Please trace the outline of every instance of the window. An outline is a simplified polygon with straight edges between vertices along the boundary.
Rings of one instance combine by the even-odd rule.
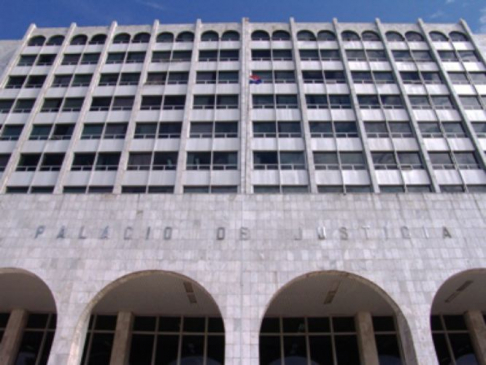
[[[23,125],[4,125],[2,134],[0,137],[0,141],[14,141],[18,140],[20,136],[23,129]]]
[[[358,95],[358,99],[359,107],[363,109],[380,109],[381,107],[380,102],[378,96],[372,95]]]
[[[140,73],[123,73],[119,74],[113,73],[107,74],[101,74],[99,86],[104,86],[125,85],[138,85],[140,77]]]
[[[406,32],[405,36],[408,42],[423,42],[424,40],[424,38],[420,33],[412,31],[408,31],[410,32]]]
[[[174,41],[174,36],[172,33],[166,32],[162,32],[164,33],[161,33],[157,36],[156,41],[158,43],[173,43]]]
[[[17,101],[14,106],[13,113],[30,113],[34,105],[35,101],[35,99],[17,99]]]
[[[227,31],[225,32],[224,32],[221,38],[222,41],[238,41],[240,40],[240,36],[238,32],[234,31]]]
[[[194,34],[191,32],[189,32],[185,31],[187,32],[182,32],[178,34],[176,38],[176,42],[183,42],[181,43],[193,42],[194,40]]]
[[[176,170],[177,162],[178,152],[153,152],[140,153],[130,152],[127,168],[127,170]]]
[[[270,40],[270,36],[267,32],[263,31],[254,31],[251,36],[252,41],[268,41]]]
[[[429,100],[428,97],[424,96],[412,96],[408,96],[413,109],[430,109],[432,108]]]
[[[36,171],[38,165],[41,157],[41,154],[21,154],[20,156],[19,163],[18,163],[16,171]]]
[[[445,134],[448,138],[463,138],[467,137],[463,126],[462,123],[458,122],[443,122],[442,124]]]
[[[63,112],[79,112],[81,109],[84,102],[84,98],[66,98],[64,101],[62,109]]]
[[[215,107],[218,109],[238,109],[238,95],[195,95],[194,98],[193,109],[214,109]]]
[[[317,170],[340,170],[338,156],[337,152],[313,152],[315,168]]]
[[[310,130],[312,138],[330,138],[334,137],[339,138],[358,138],[357,127],[356,122],[310,122]]]
[[[130,96],[122,97],[124,96],[115,96],[114,98],[108,97],[93,97],[92,103],[89,111],[103,111],[114,110],[131,110],[133,106],[134,97]]]
[[[62,61],[62,65],[77,65],[79,62],[81,58],[81,54],[65,54],[63,59]]]
[[[238,166],[237,157],[238,159],[238,152],[214,152],[187,152],[187,161],[186,170],[236,170]]]
[[[401,42],[405,41],[405,39],[400,33],[392,31],[390,31],[386,33],[386,37],[387,41],[392,42]]]
[[[422,160],[418,152],[398,152],[397,154],[399,163],[402,170],[420,169],[424,169],[423,165]]]
[[[463,315],[432,315],[431,320],[432,334],[437,357],[446,362],[459,364],[462,362],[479,363],[476,357],[470,334],[465,321]],[[441,186],[441,191],[446,192],[464,192],[464,187],[452,185],[450,186]]]
[[[213,31],[205,31],[201,36],[201,41],[206,42],[215,42],[219,41],[219,34]]]
[[[413,60],[412,56],[410,52],[411,51],[401,51],[393,50],[392,53],[394,58],[396,62],[412,62]]]
[[[428,51],[419,51],[413,50],[412,53],[413,59],[417,62],[433,62],[433,59],[431,53]]]
[[[135,35],[132,40],[131,43],[149,43],[150,39],[150,34],[148,33],[139,33]]]
[[[52,127],[52,125],[48,124],[50,125],[34,125],[31,133],[29,137],[29,140],[47,140],[49,137]]]
[[[43,36],[36,36],[31,38],[30,38],[27,45],[30,47],[39,47],[43,46],[46,40],[47,39]]]
[[[453,42],[466,42],[468,41],[468,37],[464,34],[456,31],[449,33],[450,40]]]
[[[293,60],[292,50],[284,49],[274,49],[272,50],[252,50],[251,52],[253,61],[267,61],[271,60],[278,61],[289,61]]]
[[[36,55],[21,55],[18,63],[17,66],[21,67],[26,66],[30,66],[34,65],[35,62],[37,57]]]
[[[237,186],[184,186],[183,190],[184,194],[206,194],[210,193],[221,194],[235,194],[239,191]],[[225,348],[221,343],[219,348]],[[220,357],[221,360],[224,357]],[[214,358],[214,355],[211,356]]]
[[[385,51],[381,50],[366,50],[366,54],[370,62],[384,62],[388,60],[387,56]]]
[[[362,50],[346,50],[346,54],[348,59],[348,61],[366,61],[366,55],[364,51]]]
[[[180,110],[184,109],[185,105],[186,97],[185,95],[166,95],[164,96],[163,105],[163,109],[166,110]]]
[[[153,51],[151,63],[178,62],[190,62],[192,57],[192,52],[190,51],[173,51],[172,53],[169,51],[164,51],[160,52],[154,52]]]
[[[464,62],[481,62],[476,52],[474,51],[458,51],[459,58]]]
[[[115,36],[113,42],[115,44],[126,44],[130,42],[130,35],[126,33],[120,33]]]
[[[472,123],[472,125],[476,133],[479,138],[486,138],[486,123],[482,122],[474,122],[476,123]]]
[[[394,170],[398,169],[397,160],[396,162],[395,156],[393,152],[372,152],[372,159],[376,170]]]
[[[298,138],[302,137],[301,124],[300,122],[261,122],[253,121],[253,136],[256,138]]]
[[[359,35],[357,33],[350,31],[343,31],[341,35],[343,41],[347,42],[348,41],[359,41],[360,39]]]
[[[440,57],[443,62],[458,62],[458,59],[455,52],[453,51],[438,51]]]
[[[46,153],[48,154],[44,154],[40,167],[39,171],[60,171],[64,157],[64,153],[60,154],[61,153]]]
[[[100,124],[85,124],[82,132],[81,139],[124,139],[126,134],[128,123],[112,123]]]
[[[191,122],[190,129],[190,138],[238,138],[238,122]]]
[[[84,53],[81,59],[81,64],[84,65],[94,65],[98,63],[101,54],[99,53]]]
[[[278,30],[280,31],[274,31],[272,35],[272,40],[275,41],[289,41],[291,38],[290,34],[286,31]]]
[[[263,109],[276,107],[282,109],[297,109],[298,105],[297,96],[295,95],[253,95],[253,108],[263,108]]]
[[[374,32],[370,31],[366,31],[362,33],[362,39],[363,41],[372,42],[380,42],[381,40],[378,34]]]
[[[365,161],[364,156],[362,152],[340,152],[341,169],[346,170],[362,170],[366,169]]]
[[[449,78],[450,78],[452,83],[455,84],[469,84],[469,81],[467,77],[467,74],[463,72],[449,72]]]
[[[289,152],[283,151],[264,151],[254,151],[253,155],[254,167],[255,170],[302,170],[306,169],[305,159],[304,152],[296,151]]]
[[[26,76],[9,76],[8,82],[7,83],[5,87],[7,89],[17,89],[22,88],[23,85],[26,79]]]
[[[87,43],[87,39],[88,39],[86,35],[75,35],[71,40],[70,45],[84,45]]]
[[[482,85],[486,84],[486,73],[482,72],[472,72],[468,74],[471,80],[474,84],[478,84]]]
[[[15,363],[20,364],[29,361],[33,364],[46,364],[48,359],[56,327],[56,314],[46,314],[30,313],[28,317],[25,330],[24,329],[17,356]],[[53,187],[32,187],[31,193],[41,192],[45,192],[45,190],[52,190]]]
[[[175,138],[180,138],[182,126],[182,122],[164,122],[157,125],[157,123],[137,123],[134,138],[136,139],[157,138]]]
[[[294,71],[254,71],[253,70],[252,75],[256,75],[260,77],[264,83],[295,83],[295,75]]]
[[[0,154],[0,172],[1,172],[5,171],[6,167],[7,167],[10,156],[9,154]],[[1,340],[3,335],[3,331],[0,330],[0,342]],[[4,327],[2,326],[0,326],[0,327]]]
[[[36,65],[39,66],[50,66],[53,64],[56,57],[56,54],[40,54],[38,57]]]
[[[99,153],[97,157],[95,168],[95,170],[108,171],[114,171],[118,169],[118,166],[120,158],[120,153]]]
[[[73,75],[55,75],[52,85],[52,87],[67,87],[70,85]]]
[[[107,37],[105,34],[98,34],[94,36],[93,36],[89,42],[90,45],[100,45],[105,44]]]
[[[64,99],[58,98],[46,98],[45,100],[44,98],[44,103],[41,109],[41,112],[57,112],[60,110],[63,100]]]
[[[401,97],[398,95],[380,95],[380,100],[382,105],[384,109],[399,109],[404,107],[403,104]]]
[[[436,109],[454,109],[454,106],[450,97],[448,96],[431,96],[432,102],[432,103]]]
[[[439,32],[430,32],[429,34],[433,42],[447,42],[448,40],[448,38],[443,34]]]
[[[319,33],[318,31],[317,40],[320,41],[336,41],[336,37],[334,33],[330,31],[320,31]]]
[[[434,169],[455,169],[455,165],[454,164],[450,153],[446,152],[429,152],[430,159],[432,163]]]
[[[423,79],[425,84],[442,84],[444,83],[441,76],[438,72],[422,72],[420,73]]]
[[[297,39],[300,41],[316,41],[316,37],[313,33],[309,31],[303,30],[304,31],[299,31],[297,34]]]
[[[239,50],[221,50],[217,51],[207,50],[201,50],[199,53],[199,62],[214,62],[219,61],[223,62],[228,61],[239,61]]]

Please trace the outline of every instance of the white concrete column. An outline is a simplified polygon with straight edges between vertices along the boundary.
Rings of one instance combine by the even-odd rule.
[[[486,365],[486,326],[485,321],[481,312],[477,310],[470,310],[472,311],[467,311],[464,315],[467,327],[470,333],[471,340],[475,351],[477,360],[479,365]]]
[[[119,312],[117,317],[117,321],[114,340],[111,355],[110,361],[110,365],[124,365],[128,364],[130,345],[131,333],[132,326],[134,315],[130,312]]]
[[[360,363],[363,365],[379,365],[379,362],[374,332],[371,314],[368,312],[360,312],[356,314],[355,319],[358,341],[359,348],[360,354]]]
[[[10,314],[9,318],[0,347],[0,364],[5,365],[14,365],[18,352],[25,326],[26,326],[28,315],[27,311],[22,309],[14,309]]]

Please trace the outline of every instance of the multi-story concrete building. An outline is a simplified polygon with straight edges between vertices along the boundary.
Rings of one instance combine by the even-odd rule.
[[[295,23],[251,23],[246,19],[237,23],[133,26],[38,28],[32,24],[21,41],[0,41],[0,205],[3,213],[0,222],[0,363],[48,365],[259,364],[381,365],[486,364],[486,195],[486,82],[485,37],[474,35],[463,20],[457,24],[403,24]]]

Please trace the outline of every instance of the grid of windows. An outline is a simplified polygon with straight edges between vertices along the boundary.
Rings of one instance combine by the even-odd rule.
[[[250,32],[205,30],[200,34],[190,31],[149,33],[117,30],[111,40],[104,34],[87,35],[82,32],[65,41],[63,34],[46,37],[37,33],[27,41],[0,84],[0,143],[14,143],[18,140],[45,141],[45,151],[21,150],[17,156],[2,155],[2,167],[9,192],[52,191],[52,187],[31,186],[31,182],[8,184],[12,172],[55,172],[62,168],[73,171],[125,171],[154,163],[133,164],[134,159],[164,153],[179,153],[181,166],[175,162],[171,168],[183,172],[205,170],[221,165],[212,158],[219,157],[225,169],[258,175],[257,179],[219,177],[202,187],[207,190],[230,183],[242,192],[255,192],[266,186],[282,193],[284,185],[276,174],[271,175],[267,170],[287,170],[296,190],[304,188],[308,192],[368,190],[376,192],[461,191],[483,192],[485,156],[478,139],[486,138],[486,76],[483,56],[467,34],[459,31],[422,33],[412,30],[402,32],[373,29],[358,32],[350,28],[338,34],[331,30],[300,29],[293,34],[285,30],[254,30]],[[131,181],[128,185],[116,186],[115,190],[149,191],[147,181]],[[70,145],[76,152],[52,149],[50,144],[57,140],[73,140]],[[338,175],[324,175],[334,171],[349,180],[346,170],[362,171],[352,176],[356,181],[336,185]],[[117,145],[97,144],[92,140],[125,140]],[[62,167],[64,151],[74,159],[71,166]],[[183,176],[173,189],[178,194],[191,186],[182,186]],[[247,155],[242,149],[249,149],[245,166],[238,167],[238,157]],[[381,184],[371,177],[375,169],[388,184]],[[242,181],[264,181],[256,186],[240,186]],[[440,170],[458,174],[452,182]],[[245,39],[250,42],[248,52],[242,52]],[[392,178],[399,169],[403,182]],[[160,139],[175,139],[162,146]],[[23,89],[33,89],[30,93],[16,92]],[[8,161],[19,161],[10,169]],[[121,167],[118,161],[130,161]],[[110,163],[96,162],[108,158]],[[90,47],[107,43],[106,47]],[[413,174],[408,170],[422,170]],[[321,183],[329,178],[329,185]],[[465,175],[464,170],[474,171]]]

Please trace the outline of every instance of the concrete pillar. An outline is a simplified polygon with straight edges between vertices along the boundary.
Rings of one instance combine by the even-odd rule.
[[[110,365],[124,365],[128,364],[130,338],[133,320],[134,317],[132,313],[128,312],[119,312],[117,317],[117,321],[114,340],[112,350],[110,361]]]
[[[368,312],[360,312],[356,314],[355,318],[360,356],[360,363],[363,365],[379,365],[379,362],[374,332],[371,314]]]
[[[468,311],[464,314],[466,324],[470,333],[471,340],[474,348],[479,365],[486,365],[486,325],[484,320],[483,315],[480,311],[476,310]]]
[[[26,326],[28,315],[27,311],[22,309],[14,309],[10,314],[10,316],[4,334],[0,348],[0,364],[5,365],[14,365],[18,352],[25,326]]]

